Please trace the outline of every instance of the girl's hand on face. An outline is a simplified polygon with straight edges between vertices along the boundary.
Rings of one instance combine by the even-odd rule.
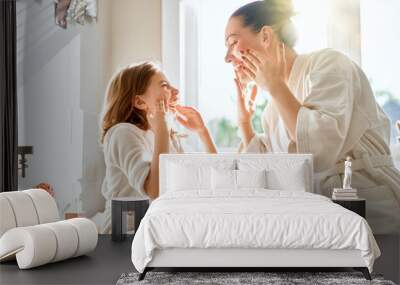
[[[173,88],[169,97],[168,98],[168,111],[174,113],[175,115],[176,111],[176,107],[179,103],[179,91],[177,89]]]
[[[194,108],[186,106],[177,105],[176,108],[177,113],[176,116],[177,121],[186,128],[192,131],[199,132],[206,130],[206,128],[200,113]]]
[[[168,129],[166,117],[167,109],[167,103],[165,99],[166,98],[160,98],[162,99],[158,100],[152,111],[148,111],[147,114],[147,119],[149,123],[151,128],[154,132],[157,135],[161,134],[168,133]]]
[[[177,103],[170,103],[168,106],[168,111],[172,112],[174,114],[176,113],[176,109]]]
[[[256,51],[248,50],[242,53],[243,66],[242,68],[244,73],[257,83],[257,85],[263,89],[270,92],[273,88],[274,84],[278,83],[285,82],[285,73],[286,65],[284,53],[284,48],[282,44],[277,44],[275,50],[275,56],[269,57],[263,54],[258,53],[254,52]]]
[[[177,111],[176,108],[178,104],[178,99],[170,99],[168,103],[168,111],[172,112],[174,115]]]
[[[255,84],[252,88],[250,95],[248,99],[246,97],[246,92],[244,84],[241,82],[239,78],[237,73],[235,71],[236,75],[235,82],[237,90],[237,99],[238,119],[238,123],[239,125],[249,123],[251,123],[252,117],[254,113],[255,108],[254,107],[255,100],[257,95],[257,87]]]

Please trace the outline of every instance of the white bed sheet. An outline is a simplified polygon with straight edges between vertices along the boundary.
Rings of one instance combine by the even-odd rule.
[[[177,193],[168,193],[153,201],[139,227],[132,244],[132,261],[136,269],[141,273],[152,259],[155,249],[178,248],[246,248],[299,249],[358,249],[371,273],[374,261],[380,255],[380,251],[373,236],[370,228],[365,219],[358,215],[334,203],[324,196],[305,192],[291,191],[282,191],[259,189],[249,189],[238,191],[220,191],[208,194],[203,192],[201,197],[196,190]]]

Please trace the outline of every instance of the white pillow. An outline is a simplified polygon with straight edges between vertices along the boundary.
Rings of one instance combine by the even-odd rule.
[[[211,173],[212,189],[215,190],[223,189],[226,190],[236,190],[244,188],[267,188],[267,181],[266,170],[240,170],[224,169],[220,169],[212,168]]]
[[[311,182],[308,178],[310,175],[310,169],[307,161],[295,159],[284,158],[277,156],[276,158],[262,159],[238,159],[238,169],[250,171],[265,169],[267,178],[267,188],[272,190],[307,191],[310,187]]]
[[[307,170],[306,165],[303,161],[303,163],[293,164],[291,165],[290,169],[285,168],[269,169],[267,172],[268,188],[272,190],[278,190],[301,191],[306,191],[307,187],[307,182],[306,178]]]
[[[211,189],[213,190],[224,189],[231,190],[235,190],[236,188],[236,170],[228,169],[218,169],[213,167],[212,169],[211,167]]]
[[[189,165],[178,163],[174,163],[172,162],[167,165],[167,191],[181,191],[197,189],[210,189],[211,186],[210,167],[203,166]]]
[[[238,189],[243,188],[268,188],[267,177],[267,172],[264,168],[263,170],[236,170],[236,175],[237,187]]]

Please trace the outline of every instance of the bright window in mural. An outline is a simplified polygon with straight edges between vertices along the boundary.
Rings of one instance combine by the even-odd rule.
[[[400,50],[400,34],[399,30],[400,24],[400,19],[399,15],[400,7],[400,1],[396,0],[386,0],[383,5],[382,1],[376,0],[360,0],[361,16],[361,43],[362,67],[369,79],[376,96],[377,100],[391,120],[392,128],[391,143],[396,142],[397,133],[395,126],[395,122],[400,119],[400,78],[398,74],[398,66],[400,66],[400,57],[397,55]]]

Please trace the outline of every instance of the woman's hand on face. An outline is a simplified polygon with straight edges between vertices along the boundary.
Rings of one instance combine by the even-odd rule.
[[[177,112],[176,113],[176,118],[178,122],[186,128],[192,131],[199,132],[206,130],[206,128],[200,113],[194,108],[192,107],[177,105],[175,108]]]
[[[236,74],[236,78],[244,85],[245,85],[253,80],[245,71],[243,66],[244,66],[242,62],[241,64],[234,68],[235,74]]]
[[[237,73],[235,71],[236,75],[235,82],[237,90],[237,98],[238,124],[240,125],[244,124],[251,123],[252,118],[254,111],[254,105],[257,94],[257,86],[255,85],[253,86],[249,97],[247,101],[245,87],[240,80]]]
[[[281,44],[277,44],[275,50],[275,56],[271,56],[269,57],[263,54],[258,53],[254,52],[256,51],[248,50],[242,53],[242,58],[243,62],[242,69],[245,74],[255,81],[258,86],[265,90],[270,92],[273,88],[274,84],[278,83],[285,82],[285,73],[286,65],[284,53],[284,48]]]
[[[176,107],[179,103],[179,98],[178,93],[174,93],[176,94],[171,94],[170,98],[169,96],[168,105],[168,111],[174,113],[175,115],[176,111]]]
[[[156,134],[161,134],[165,132],[168,133],[167,121],[166,120],[167,106],[167,102],[165,98],[161,98],[156,104],[156,105],[152,111],[148,111],[147,114],[147,119],[149,123],[151,128],[154,132]]]

